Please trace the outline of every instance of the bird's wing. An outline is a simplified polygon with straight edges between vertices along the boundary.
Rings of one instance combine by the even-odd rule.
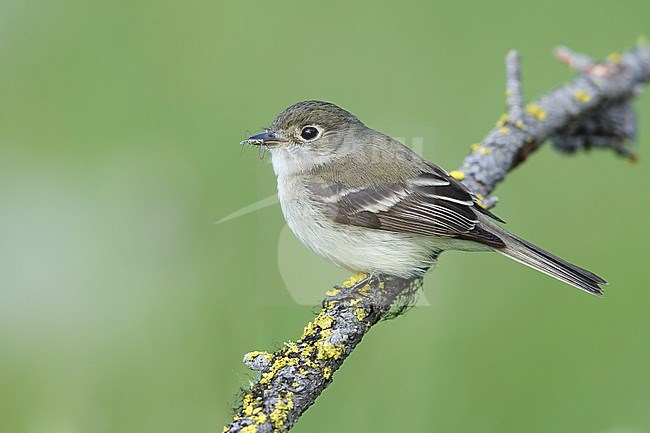
[[[429,163],[426,169],[421,171],[416,177],[362,189],[350,188],[340,184],[329,185],[313,182],[307,186],[313,192],[312,199],[320,204],[327,218],[337,223],[389,231],[447,238],[455,238],[473,241],[497,248],[506,246],[499,237],[481,228],[477,211],[498,219],[478,205],[476,197],[462,184],[436,165]]]

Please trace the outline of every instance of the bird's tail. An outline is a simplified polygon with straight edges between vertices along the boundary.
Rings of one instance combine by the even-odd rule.
[[[597,296],[603,296],[603,291],[600,285],[608,285],[607,281],[589,271],[572,264],[514,235],[499,227],[494,224],[490,224],[497,229],[496,233],[505,243],[505,248],[495,248],[496,251],[512,259],[582,290]]]

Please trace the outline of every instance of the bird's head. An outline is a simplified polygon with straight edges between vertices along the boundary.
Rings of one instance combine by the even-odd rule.
[[[278,115],[271,125],[263,133],[255,135],[241,143],[245,144],[262,146],[271,152],[274,168],[277,174],[305,171],[332,161],[347,154],[346,146],[357,141],[353,138],[366,128],[360,120],[345,110],[331,103],[319,101],[303,101],[291,106]]]

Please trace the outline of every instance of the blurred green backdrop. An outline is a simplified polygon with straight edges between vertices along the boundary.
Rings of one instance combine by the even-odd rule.
[[[247,350],[270,350],[299,335],[323,292],[346,274],[310,254],[288,234],[278,205],[215,225],[224,216],[276,193],[271,166],[237,144],[269,123],[284,107],[303,99],[326,99],[349,109],[369,125],[423,149],[424,156],[451,170],[458,166],[472,142],[482,139],[504,109],[503,57],[511,47],[521,50],[526,98],[531,99],[574,76],[551,58],[551,48],[559,43],[599,57],[633,45],[649,29],[650,5],[646,0],[612,2],[568,1],[439,2],[176,1],[22,1],[0,2],[0,432],[216,432],[229,420],[238,389],[252,377],[240,361]],[[496,255],[447,253],[427,279],[421,307],[374,329],[336,375],[333,384],[304,416],[294,431],[573,432],[650,432],[650,323],[647,266],[650,172],[645,156],[650,148],[650,97],[638,99],[641,162],[634,166],[606,151],[566,158],[545,147],[496,190],[502,200],[496,210],[514,232],[611,280],[605,300],[596,299]],[[299,289],[311,279],[312,292]]]

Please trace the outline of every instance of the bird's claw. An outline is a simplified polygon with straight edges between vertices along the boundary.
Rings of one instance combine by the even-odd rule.
[[[360,296],[367,296],[367,293],[362,293],[369,285],[372,281],[378,277],[373,275],[369,275],[356,283],[348,287],[338,285],[334,285],[332,291],[327,292],[325,302],[336,301],[340,301],[358,298]]]

